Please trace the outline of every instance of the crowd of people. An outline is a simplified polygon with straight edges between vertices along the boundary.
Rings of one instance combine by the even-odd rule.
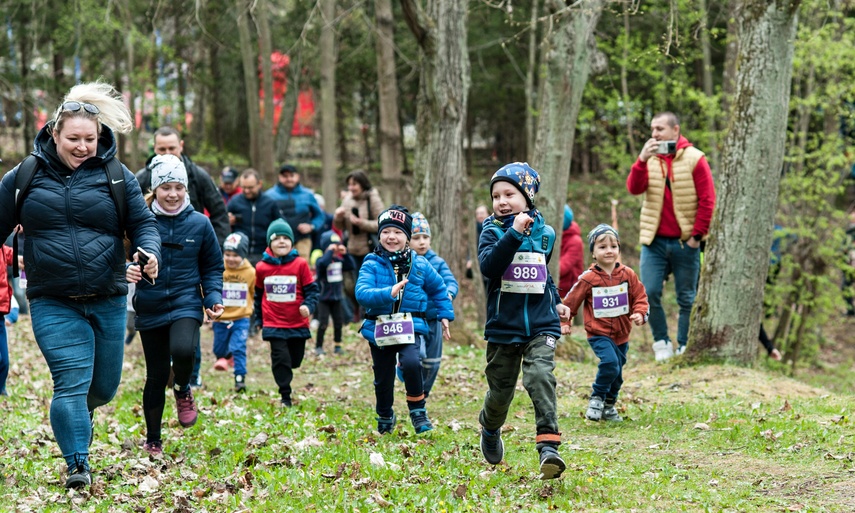
[[[147,374],[141,400],[147,434],[142,449],[155,456],[163,451],[162,428],[166,389],[171,387],[180,427],[195,426],[199,416],[192,389],[201,385],[201,326],[212,323],[214,370],[233,372],[235,393],[247,391],[247,340],[257,332],[270,346],[270,368],[284,409],[293,407],[292,382],[305,357],[306,341],[314,340],[315,355],[322,356],[330,319],[333,326],[333,355],[342,355],[342,326],[356,319],[370,348],[374,376],[376,431],[382,435],[399,429],[394,403],[396,377],[403,382],[408,415],[416,435],[435,428],[426,408],[440,369],[444,341],[449,340],[459,285],[446,262],[431,248],[432,227],[425,216],[396,203],[386,207],[364,171],[350,172],[342,204],[328,213],[316,194],[301,184],[301,171],[289,163],[279,168],[277,183],[267,190],[257,169],[223,168],[218,184],[186,155],[179,131],[165,126],[154,132],[154,153],[135,175],[118,162],[115,134],[130,131],[130,113],[112,86],[99,82],[74,86],[36,138],[34,152],[0,182],[0,230],[19,232],[24,241],[20,257],[9,246],[0,251],[0,262],[27,272],[27,299],[34,335],[52,375],[51,426],[67,467],[66,488],[91,485],[90,453],[96,409],[112,400],[120,381],[124,348],[139,331]],[[676,115],[667,111],[653,117],[650,137],[628,175],[627,190],[642,196],[640,276],[621,262],[621,240],[617,228],[601,223],[587,234],[587,253],[592,263],[585,269],[585,242],[571,207],[565,206],[558,282],[547,271],[557,235],[536,207],[542,179],[529,164],[517,162],[500,167],[491,177],[489,204],[477,207],[477,260],[486,293],[486,392],[480,414],[480,448],[487,463],[498,464],[505,458],[502,433],[520,374],[535,411],[535,447],[542,478],[558,478],[567,467],[558,450],[561,444],[554,372],[556,341],[571,332],[572,320],[582,308],[586,337],[599,362],[585,417],[593,421],[622,422],[617,405],[632,327],[650,323],[657,362],[685,351],[690,313],[697,286],[701,246],[709,231],[716,195],[706,157],[682,135]],[[679,308],[675,347],[670,336],[661,299],[663,283],[673,274]],[[16,321],[18,306],[10,280],[0,278],[0,309],[8,323]],[[0,394],[7,394],[8,352],[4,330],[0,339]]]

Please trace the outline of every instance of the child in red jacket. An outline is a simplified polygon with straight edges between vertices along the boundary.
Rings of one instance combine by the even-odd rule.
[[[300,256],[294,246],[294,236],[291,226],[281,218],[270,223],[267,233],[268,247],[256,267],[256,282],[255,309],[262,321],[262,339],[270,342],[272,371],[280,392],[282,407],[292,407],[291,386],[294,369],[299,368],[304,357],[306,340],[310,338],[309,317],[315,311],[318,299],[319,288],[313,277],[307,261]]]
[[[618,262],[620,254],[620,240],[617,230],[606,224],[600,224],[588,234],[589,247],[595,262],[582,274],[563,300],[563,304],[570,308],[571,319],[575,316],[580,305],[584,302],[584,324],[589,343],[600,361],[586,415],[589,420],[623,421],[615,407],[616,401],[623,382],[622,369],[626,361],[629,335],[633,324],[641,326],[647,321],[649,308],[646,291],[634,271]],[[562,334],[570,334],[570,322],[562,323]]]

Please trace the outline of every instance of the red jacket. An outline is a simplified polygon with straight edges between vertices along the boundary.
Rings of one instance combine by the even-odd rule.
[[[274,265],[263,260],[258,262],[256,266],[256,287],[264,289],[262,297],[262,311],[263,327],[268,328],[309,328],[309,318],[302,317],[298,310],[304,301],[304,287],[314,281],[310,268],[305,259],[298,257],[282,265]],[[296,285],[293,289],[293,297],[291,289],[283,284],[279,284],[282,293],[280,298],[285,301],[271,301],[268,297],[268,290],[272,290],[276,284],[265,282],[269,277],[286,277],[290,280],[296,279]]]
[[[573,220],[570,225],[562,234],[562,238],[559,265],[560,274],[558,288],[560,297],[565,296],[584,269],[584,248],[579,225]]]
[[[10,246],[3,245],[0,249],[0,277],[0,314],[5,315],[10,311],[11,307],[12,288],[9,282],[6,267],[12,265],[13,250]]]
[[[632,326],[630,315],[636,313],[641,313],[646,323],[649,311],[648,301],[646,291],[635,272],[630,268],[622,264],[618,263],[610,276],[594,264],[582,274],[562,302],[571,310],[571,319],[576,315],[579,307],[584,300],[584,325],[588,337],[599,336],[605,336],[611,338],[616,344],[621,345],[628,341]],[[624,283],[628,285],[628,301],[629,313],[613,317],[595,318],[592,289],[596,287],[614,287]]]

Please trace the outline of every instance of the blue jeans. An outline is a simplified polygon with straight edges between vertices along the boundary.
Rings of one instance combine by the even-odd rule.
[[[695,299],[700,268],[700,250],[689,246],[677,239],[665,238],[656,236],[650,245],[643,245],[641,250],[640,265],[640,278],[646,290],[650,307],[649,322],[654,341],[665,340],[670,342],[666,317],[661,301],[663,284],[668,275],[673,274],[679,312],[677,339],[678,345],[683,346],[687,344],[691,310]]]
[[[246,348],[250,322],[249,317],[228,322],[213,322],[213,329],[214,334],[213,345],[213,352],[217,358],[224,358],[231,354],[234,358],[234,374],[243,376],[247,374],[246,365]]]
[[[423,339],[423,343],[420,350],[420,355],[422,367],[423,384],[425,396],[429,396],[437,377],[440,366],[443,346],[443,326],[437,318],[431,321],[427,321],[429,332]]]
[[[89,443],[91,431],[90,412],[110,401],[116,393],[121,378],[124,344],[123,340],[126,317],[126,300],[124,296],[116,296],[89,302],[75,302],[67,299],[42,296],[30,302],[33,333],[50,370],[54,385],[50,414],[52,429],[63,456],[70,468],[79,463],[88,468]]]
[[[600,360],[596,377],[592,387],[592,395],[597,396],[611,403],[616,401],[623,382],[622,369],[626,362],[626,354],[630,343],[618,345],[609,337],[601,336],[595,336],[587,339],[595,354]]]

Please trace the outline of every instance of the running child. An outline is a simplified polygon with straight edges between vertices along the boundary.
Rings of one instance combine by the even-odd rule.
[[[352,258],[347,253],[347,249],[338,233],[332,230],[328,230],[321,235],[320,244],[324,254],[315,263],[317,281],[320,287],[320,298],[318,304],[317,313],[315,317],[318,321],[315,352],[318,356],[324,354],[323,344],[326,330],[332,317],[334,333],[334,354],[342,354],[342,329],[344,321],[343,304],[344,297],[343,290],[343,279],[344,273],[351,273],[355,268],[355,264]]]
[[[587,235],[590,250],[594,261],[587,271],[582,273],[562,301],[570,310],[571,318],[575,316],[580,306],[584,302],[584,324],[589,344],[600,361],[586,415],[589,420],[618,422],[623,421],[615,406],[623,382],[622,369],[625,364],[632,324],[639,326],[647,321],[649,308],[646,291],[635,272],[630,268],[620,263],[620,241],[618,231],[606,224],[600,224]],[[562,334],[570,334],[570,323],[562,323]]]
[[[232,365],[234,369],[234,390],[239,393],[246,391],[247,340],[254,303],[256,278],[256,271],[247,258],[249,247],[249,240],[247,235],[241,232],[234,232],[227,237],[223,244],[223,253],[225,268],[223,276],[223,302],[225,311],[218,321],[213,324],[213,350],[217,360],[214,365],[214,370],[225,371]]]
[[[434,429],[425,408],[426,404],[419,353],[423,338],[429,333],[426,320],[427,301],[434,301],[446,340],[450,339],[449,322],[454,319],[454,311],[442,278],[424,258],[413,253],[409,245],[413,221],[406,207],[393,204],[378,217],[378,225],[380,246],[366,256],[360,270],[355,289],[356,299],[366,312],[361,334],[369,341],[373,364],[377,420],[377,429],[380,434],[392,433],[397,422],[393,407],[397,356],[402,368],[409,416],[417,435]]]
[[[294,236],[291,226],[281,218],[273,221],[267,231],[268,246],[256,267],[255,307],[262,325],[262,338],[271,344],[271,369],[279,390],[282,406],[290,408],[292,404],[292,387],[293,371],[300,367],[304,357],[306,340],[311,338],[309,327],[309,317],[316,309],[319,288],[313,277],[307,261],[301,257],[294,247]]]
[[[489,388],[479,418],[482,427],[480,445],[484,457],[491,464],[500,464],[505,454],[500,430],[505,422],[522,365],[523,383],[535,408],[536,442],[542,479],[558,478],[567,466],[558,453],[561,438],[557,421],[556,381],[553,374],[555,345],[561,333],[560,320],[569,320],[569,310],[562,304],[554,282],[546,267],[552,255],[555,233],[535,207],[534,200],[540,186],[539,174],[526,163],[517,162],[503,166],[492,177],[490,187],[494,213],[484,221],[479,243],[478,255],[482,274],[487,281],[487,319],[485,329],[487,367],[485,371]]]
[[[436,380],[441,363],[443,344],[442,326],[437,318],[437,309],[433,301],[429,301],[425,319],[428,325],[428,333],[424,338],[424,344],[420,350],[425,396],[428,397]],[[410,245],[415,252],[426,259],[442,278],[447,288],[449,300],[453,301],[457,296],[459,289],[458,283],[444,259],[431,249],[431,231],[429,223],[423,214],[418,212],[413,214],[412,235]]]

